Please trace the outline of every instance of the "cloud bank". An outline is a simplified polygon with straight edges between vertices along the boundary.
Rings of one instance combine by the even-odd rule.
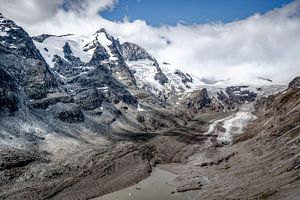
[[[91,34],[103,26],[111,34],[117,37],[122,41],[130,41],[139,44],[145,48],[161,62],[171,63],[174,67],[199,76],[218,79],[233,79],[243,81],[248,81],[259,76],[268,77],[279,83],[286,83],[296,76],[300,74],[300,1],[298,0],[281,8],[275,9],[264,14],[256,14],[245,19],[228,23],[217,23],[184,25],[152,27],[143,20],[128,21],[125,17],[123,22],[109,21],[101,16],[101,11],[112,8],[119,2],[115,0],[28,0],[24,1],[14,0],[0,0],[1,7],[0,11],[6,16],[14,20],[28,31],[32,36],[43,33],[60,34],[72,33],[79,34]]]

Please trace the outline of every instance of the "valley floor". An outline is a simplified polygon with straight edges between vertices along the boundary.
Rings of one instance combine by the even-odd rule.
[[[262,174],[259,163],[251,163],[256,159],[254,154],[248,152],[243,145],[241,146],[236,144],[229,146],[232,142],[234,137],[238,136],[244,132],[247,125],[257,118],[251,113],[254,111],[253,104],[246,104],[241,106],[238,111],[228,116],[224,116],[220,119],[210,120],[208,130],[201,135],[206,137],[201,145],[193,144],[180,151],[185,152],[189,148],[198,149],[189,156],[185,162],[159,165],[158,167],[153,168],[154,170],[148,178],[133,186],[101,197],[95,198],[95,200],[121,200],[130,199],[134,200],[143,199],[192,199],[190,200],[199,199],[257,199],[266,195],[273,196],[274,191],[268,191],[269,184],[265,188],[257,186],[262,183],[253,182],[254,187],[263,188],[261,191],[251,187],[252,183],[245,181],[247,176],[248,181],[260,179]],[[243,168],[248,168],[245,173]],[[265,160],[259,160],[261,163]],[[256,190],[256,194],[252,193]],[[277,185],[277,182],[272,185]],[[267,176],[266,179],[271,178]]]
[[[267,119],[257,121],[251,112],[254,108],[250,105],[245,105],[237,112],[229,115],[225,113],[221,115],[204,115],[191,121],[185,126],[157,133],[140,133],[123,135],[121,141],[97,140],[94,145],[78,146],[76,150],[61,157],[54,157],[49,160],[40,160],[26,163],[28,159],[24,157],[24,163],[1,172],[2,184],[5,180],[7,184],[0,185],[0,199],[90,199],[95,198],[99,200],[120,199],[126,199],[123,195],[132,199],[137,198],[139,194],[150,196],[154,195],[156,199],[284,199],[296,199],[300,196],[299,157],[299,127],[295,127],[284,136],[268,136],[260,134],[265,130],[260,129],[264,123],[268,123]],[[245,133],[241,134],[248,123],[250,123]],[[157,192],[156,187],[165,192]],[[63,155],[57,151],[55,155]],[[5,155],[5,150],[0,153]],[[6,153],[12,155],[11,151]],[[128,186],[132,187],[122,190]]]

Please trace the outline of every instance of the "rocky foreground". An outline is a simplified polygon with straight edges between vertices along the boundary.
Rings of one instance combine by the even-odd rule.
[[[178,175],[176,192],[182,192],[190,190],[199,190],[199,199],[297,199],[300,194],[299,170],[300,166],[299,144],[300,126],[300,90],[298,86],[291,85],[288,89],[278,94],[262,99],[256,103],[256,114],[259,118],[252,122],[245,133],[235,138],[233,145],[225,146],[217,142],[212,142],[212,146],[207,144],[207,138],[216,138],[216,132],[206,136],[210,116],[202,115],[183,127],[165,131],[152,133],[130,134],[126,136],[127,140],[121,141],[106,140],[102,141],[95,141],[94,145],[89,144],[77,146],[73,144],[60,141],[65,148],[71,148],[71,144],[76,146],[67,156],[58,153],[54,156],[16,151],[1,151],[1,199],[88,199],[121,189],[147,177],[155,164],[164,163],[166,169]]]
[[[189,158],[187,164],[170,164],[168,168],[175,173],[179,174],[177,191],[185,191],[193,189],[199,189],[199,194],[198,199],[298,199],[300,195],[300,183],[299,179],[300,161],[300,150],[299,146],[300,128],[300,100],[299,77],[297,87],[290,85],[289,89],[278,94],[262,99],[256,103],[256,109],[255,113],[259,118],[252,122],[245,133],[236,138],[233,145],[224,147],[211,147],[203,150]]]

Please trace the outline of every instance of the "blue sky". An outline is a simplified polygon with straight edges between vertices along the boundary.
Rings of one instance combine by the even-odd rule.
[[[179,22],[186,24],[201,23],[214,22],[219,21],[226,22],[230,22],[235,20],[247,18],[255,13],[262,13],[292,2],[292,0],[119,0],[119,4],[115,6],[113,10],[101,12],[101,15],[106,18],[111,20],[122,21],[125,16],[127,16],[131,22],[136,19],[144,19],[149,25],[158,26],[162,24],[173,25]]]

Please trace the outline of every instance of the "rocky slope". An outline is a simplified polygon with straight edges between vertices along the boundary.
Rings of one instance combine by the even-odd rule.
[[[165,167],[177,174],[177,192],[187,191],[197,189],[200,191],[195,195],[195,199],[298,199],[300,192],[299,172],[300,168],[300,147],[299,143],[300,129],[300,99],[299,80],[299,76],[290,83],[289,88],[275,95],[261,99],[255,104],[257,119],[253,121],[244,133],[236,137],[233,145],[229,146],[221,146],[217,143],[211,147],[203,149],[191,156],[185,164],[171,164]]]

